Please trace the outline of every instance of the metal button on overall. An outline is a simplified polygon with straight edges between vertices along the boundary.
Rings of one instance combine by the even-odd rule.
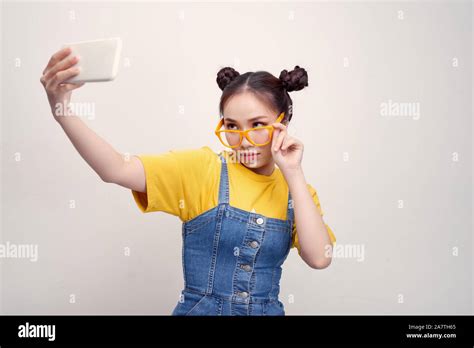
[[[228,170],[225,157],[220,155],[222,164],[220,177],[218,205],[183,224],[182,233],[183,242],[182,253],[184,284],[182,295],[183,300],[178,302],[173,311],[172,315],[285,315],[284,306],[278,299],[283,262],[287,258],[291,245],[291,237],[294,215],[292,205],[287,204],[287,216],[285,220],[261,216],[255,216],[255,212],[249,212],[229,205],[229,189]],[[291,195],[288,191],[288,203],[291,199]]]
[[[239,292],[238,295],[239,296],[243,298],[247,298],[248,297],[248,293],[244,291],[245,292]]]
[[[248,272],[252,270],[252,267],[250,265],[246,264],[245,265],[241,265],[241,268]]]
[[[253,248],[257,248],[258,246],[258,242],[256,241],[252,241],[250,244],[251,247]]]

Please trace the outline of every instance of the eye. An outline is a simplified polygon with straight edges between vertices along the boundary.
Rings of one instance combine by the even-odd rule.
[[[262,122],[254,122],[253,127],[256,127],[265,126],[266,124]]]
[[[225,125],[225,128],[228,129],[235,129],[233,127],[237,126],[236,125],[232,123],[227,123],[229,124]]]

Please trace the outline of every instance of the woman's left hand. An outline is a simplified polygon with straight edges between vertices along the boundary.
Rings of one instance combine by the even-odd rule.
[[[301,164],[304,147],[302,142],[291,136],[287,132],[287,127],[281,123],[272,123],[274,128],[271,149],[272,155],[277,165],[283,173],[301,169]]]

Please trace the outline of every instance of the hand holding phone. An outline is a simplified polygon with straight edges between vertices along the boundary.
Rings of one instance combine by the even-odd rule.
[[[71,52],[70,56],[78,56],[79,60],[74,67],[79,68],[79,74],[63,82],[66,83],[96,82],[105,81],[109,81],[114,80],[118,72],[122,43],[119,37],[113,38],[76,42],[65,44],[62,48],[71,47]]]
[[[58,116],[63,116],[65,114],[60,111],[65,109],[62,106],[69,104],[72,91],[83,86],[85,82],[75,83],[65,83],[65,81],[79,74],[79,69],[74,66],[78,61],[77,56],[70,55],[72,49],[65,47],[52,55],[40,78],[40,81],[44,88],[47,95],[51,110],[57,121],[59,120]]]

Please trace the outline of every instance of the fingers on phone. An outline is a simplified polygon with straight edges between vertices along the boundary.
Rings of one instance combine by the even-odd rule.
[[[51,79],[50,86],[53,88],[60,84],[65,83],[65,81],[73,77],[79,73],[81,69],[74,67],[59,72]]]
[[[46,67],[43,72],[43,75],[55,65],[60,61],[66,57],[71,53],[71,48],[69,47],[65,47],[63,48],[52,55]]]
[[[65,58],[56,64],[48,71],[47,72],[45,78],[48,79],[55,75],[55,74],[59,72],[67,69],[74,65],[78,62],[78,58],[75,56],[70,56]]]

